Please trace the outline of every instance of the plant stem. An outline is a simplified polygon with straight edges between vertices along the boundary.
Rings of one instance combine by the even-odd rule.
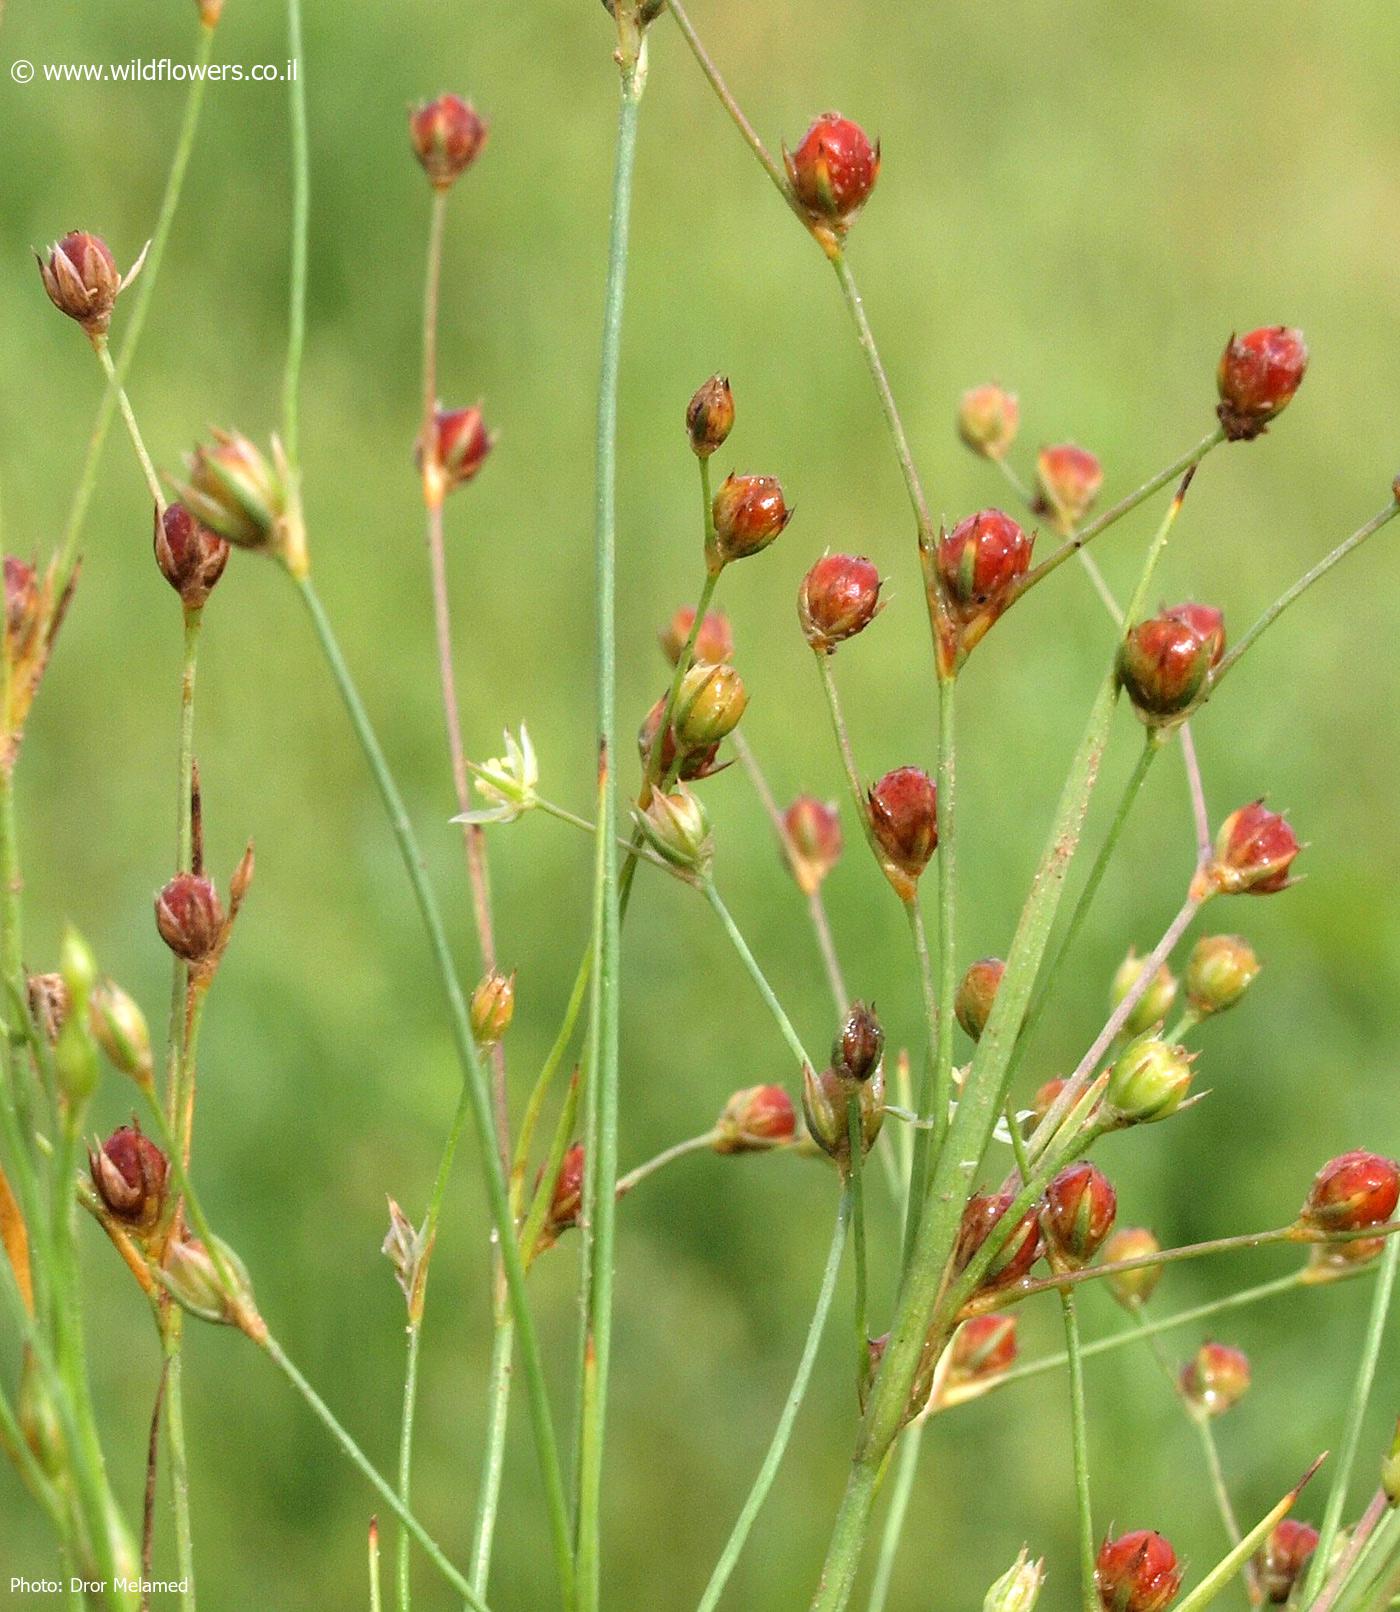
[[[933,979],[928,942],[917,892],[904,904],[913,939],[925,1016],[926,1045],[916,1107],[920,1119],[929,1123],[914,1128],[911,1134],[911,1158],[904,1230],[903,1262],[906,1267],[911,1256],[927,1185],[930,1153],[936,1155],[948,1123],[948,1090],[940,1090],[938,1070],[938,1047],[942,1038],[942,1015]]]
[[[1199,1612],[1214,1600],[1227,1583],[1249,1562],[1258,1547],[1282,1518],[1291,1510],[1299,1494],[1326,1455],[1318,1459],[1298,1483],[1206,1576],[1177,1606],[1176,1612]]]
[[[368,1561],[370,1596],[370,1612],[382,1612],[382,1601],[380,1575],[380,1547],[378,1521],[376,1517],[371,1517],[368,1532]]]
[[[260,1346],[294,1387],[346,1456],[359,1470],[420,1546],[441,1575],[463,1598],[472,1612],[489,1612],[485,1602],[474,1590],[465,1577],[456,1569],[388,1482],[377,1470],[282,1348],[276,1337],[268,1333]]]
[[[144,478],[158,513],[163,514],[165,505],[159,479],[147,449],[125,390],[117,376],[116,369],[105,338],[94,342],[94,347],[109,384],[116,394],[118,404]]]
[[[697,1607],[697,1612],[713,1612],[720,1600],[758,1514],[768,1496],[785,1453],[810,1380],[815,1359],[834,1296],[851,1210],[850,1193],[843,1192],[819,1293],[793,1383],[769,1447],[756,1478]]]
[[[1400,1257],[1400,1240],[1392,1236],[1382,1256],[1357,1373],[1348,1407],[1340,1454],[1332,1478],[1317,1544],[1306,1577],[1303,1598],[1304,1606],[1321,1592],[1344,1509],[1374,1381]]]
[[[955,678],[950,675],[939,677],[939,730],[937,808],[938,834],[938,887],[940,922],[940,971],[936,1077],[933,1089],[933,1104],[937,1127],[930,1135],[930,1145],[936,1158],[947,1123],[952,1091],[954,1001],[957,985],[957,966],[955,936],[956,909],[955,808],[956,791]],[[906,1261],[912,1253],[917,1218],[922,1212],[922,1198],[911,1191],[909,1215],[906,1226]]]
[[[724,927],[725,931],[778,1026],[783,1038],[797,1060],[799,1070],[816,1069],[816,1065],[806,1052],[800,1039],[712,881],[707,880],[699,887]]]
[[[288,54],[296,70],[290,84],[289,99],[292,181],[292,207],[290,232],[289,307],[287,348],[283,384],[283,444],[294,474],[299,478],[299,434],[301,374],[305,340],[308,260],[309,194],[309,152],[303,52],[301,0],[287,0]]]
[[[618,1179],[616,1193],[618,1197],[624,1196],[646,1179],[675,1160],[697,1152],[712,1150],[716,1133],[712,1130],[671,1145],[652,1158]]]
[[[405,1507],[409,1506],[411,1497],[412,1449],[418,1366],[422,1331],[421,1314],[410,1319],[407,1331],[406,1362],[400,1430],[399,1456],[397,1478],[399,1495]],[[411,1602],[410,1534],[406,1528],[401,1530],[396,1565],[396,1584],[400,1612],[408,1612]]]
[[[501,1160],[495,1144],[489,1088],[470,1027],[468,1009],[459,984],[435,895],[428,881],[418,843],[405,806],[318,595],[308,576],[294,579],[381,796],[426,930],[435,967],[448,1005],[453,1042],[462,1069],[469,1108],[477,1130],[489,1207],[500,1245],[511,1306],[519,1336],[539,1460],[544,1481],[556,1557],[566,1608],[572,1605],[572,1555],[562,1473],[550,1411],[538,1339],[528,1305]]]
[[[1209,693],[1213,695],[1221,680],[1284,611],[1325,574],[1400,513],[1400,500],[1394,500],[1385,507],[1308,571],[1267,609],[1224,657],[1211,675]]]
[[[593,979],[589,1046],[590,1116],[596,1120],[588,1135],[585,1158],[591,1261],[583,1320],[585,1370],[580,1401],[576,1575],[579,1612],[597,1612],[600,1598],[602,1462],[611,1352],[616,1210],[619,1086],[618,1033],[620,982],[620,925],[616,787],[616,585],[618,388],[633,182],[640,106],[646,83],[646,50],[640,24],[621,3],[616,8],[618,24],[619,108],[597,415],[596,464],[595,587],[598,650],[596,685],[600,789],[597,831],[599,845],[595,943],[597,957]]]
[[[118,387],[124,384],[131,368],[155,288],[164,251],[172,227],[197,130],[207,81],[204,71],[213,54],[215,28],[202,27],[197,69],[193,74],[155,228],[148,245],[142,270],[122,306],[131,305],[115,366],[115,386],[110,381],[100,402],[56,560],[56,591],[61,594],[72,574],[77,545],[96,486],[100,460],[117,402]]]
[[[896,1559],[911,1501],[927,1419],[919,1419],[905,1434],[901,1445],[892,1493],[870,1595],[867,1612],[885,1612]]]
[[[847,1138],[849,1153],[848,1188],[851,1200],[855,1274],[854,1319],[856,1354],[856,1381],[863,1392],[870,1370],[869,1341],[867,1255],[863,1181],[864,1130],[859,1097],[852,1093],[846,1103]]]
[[[1095,1580],[1095,1545],[1088,1461],[1088,1437],[1081,1340],[1074,1291],[1065,1286],[1060,1292],[1069,1373],[1073,1460],[1078,1524],[1078,1540],[1081,1576],[1081,1599],[1084,1612],[1100,1612]]]
[[[508,1317],[499,1321],[494,1330],[492,1354],[488,1376],[488,1419],[471,1553],[471,1576],[474,1590],[483,1598],[487,1590],[504,1463],[505,1440],[510,1394],[513,1378],[514,1323]]]

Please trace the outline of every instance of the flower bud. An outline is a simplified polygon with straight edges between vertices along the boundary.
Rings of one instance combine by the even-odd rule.
[[[835,866],[843,850],[843,839],[838,811],[834,803],[824,803],[809,795],[800,795],[787,810],[783,820],[791,867],[800,889],[807,895],[813,894]]]
[[[1275,1526],[1254,1558],[1256,1582],[1265,1602],[1271,1605],[1282,1605],[1287,1602],[1317,1546],[1319,1537],[1317,1529],[1302,1521],[1286,1518]]]
[[[1105,1278],[1115,1299],[1126,1308],[1132,1309],[1144,1304],[1150,1299],[1160,1282],[1164,1268],[1159,1264],[1113,1273]],[[1161,1244],[1152,1232],[1145,1228],[1124,1228],[1113,1233],[1103,1247],[1103,1262],[1108,1266],[1161,1253]]]
[[[735,409],[731,387],[727,376],[715,375],[705,382],[693,395],[686,409],[686,427],[692,449],[699,459],[708,459],[725,442],[734,424]]]
[[[1016,395],[994,384],[984,384],[964,392],[960,400],[957,420],[958,434],[966,446],[983,457],[998,460],[1003,459],[1015,440],[1019,423],[1019,404]]]
[[[1353,1150],[1331,1159],[1315,1176],[1300,1214],[1300,1219],[1309,1226],[1323,1231],[1352,1231],[1387,1222],[1394,1212],[1400,1195],[1400,1166],[1392,1159],[1362,1150]]]
[[[486,428],[481,408],[474,407],[452,410],[437,409],[434,414],[431,442],[433,461],[426,469],[434,497],[439,497],[473,480],[494,445],[495,438]],[[424,469],[420,448],[419,459],[420,469]]]
[[[940,536],[937,551],[937,567],[947,600],[959,618],[970,620],[989,608],[998,610],[1029,567],[1034,540],[1012,518],[996,508],[988,508],[968,517]]]
[[[91,1027],[94,1038],[112,1066],[144,1087],[149,1087],[154,1079],[151,1040],[147,1021],[134,999],[109,979],[94,987],[90,1002]]]
[[[581,1208],[585,1169],[585,1151],[582,1143],[575,1143],[567,1149],[563,1156],[537,1246],[539,1252],[551,1246],[564,1231],[577,1225]]]
[[[89,1166],[94,1186],[101,1201],[113,1217],[141,1234],[150,1233],[160,1221],[165,1201],[169,1163],[161,1149],[135,1127],[120,1127],[97,1150],[89,1150]]]
[[[904,900],[912,897],[914,883],[925,869],[938,843],[937,792],[934,782],[922,769],[903,767],[885,774],[868,792],[868,806],[873,834],[886,863],[886,872]]]
[[[166,1288],[189,1313],[212,1323],[234,1325],[258,1342],[266,1337],[266,1328],[254,1305],[250,1277],[244,1264],[227,1244],[216,1238],[213,1251],[197,1238],[187,1237],[173,1244],[166,1253],[164,1269],[159,1273]]]
[[[289,506],[287,492],[287,466],[279,443],[273,439],[271,464],[250,440],[237,433],[214,431],[212,445],[199,444],[187,458],[187,480],[172,483],[177,496],[194,519],[234,545],[267,552],[282,560],[295,576],[305,575],[307,564],[304,530]]]
[[[214,885],[206,877],[183,871],[169,881],[156,898],[155,907],[156,924],[161,937],[173,953],[191,963],[203,962],[213,953],[220,939],[224,922],[223,909]]]
[[[1105,1175],[1089,1162],[1081,1160],[1060,1171],[1047,1188],[1041,1222],[1052,1266],[1078,1268],[1089,1263],[1107,1238],[1116,1217],[1117,1199],[1115,1190]]]
[[[712,1147],[716,1153],[724,1155],[767,1150],[793,1142],[796,1128],[796,1117],[792,1101],[784,1088],[776,1085],[761,1085],[737,1091],[730,1097],[717,1121]]]
[[[774,476],[730,475],[715,494],[712,506],[715,568],[760,552],[774,541],[790,520],[792,511],[786,506],[780,482]]]
[[[184,506],[177,502],[168,505],[163,514],[157,512],[154,525],[154,551],[157,564],[162,574],[179,595],[187,611],[201,609],[224,571],[230,551],[230,544],[196,520]]]
[[[54,306],[81,325],[95,340],[105,336],[116,300],[123,283],[110,249],[100,237],[87,232],[72,232],[50,247],[46,258],[37,258],[44,287]]]
[[[1289,870],[1301,847],[1291,827],[1283,816],[1269,811],[1260,800],[1236,810],[1226,819],[1218,833],[1208,877],[1216,889],[1225,893],[1271,894],[1283,890],[1289,885]]]
[[[1111,1114],[1123,1125],[1151,1122],[1167,1118],[1179,1109],[1190,1087],[1192,1058],[1180,1047],[1149,1036],[1141,1036],[1124,1050],[1110,1072],[1106,1095],[1106,1104]]]
[[[1009,1286],[1027,1275],[1042,1253],[1042,1234],[1036,1210],[1032,1208],[1023,1215],[984,1273],[979,1287],[983,1290]],[[1012,1193],[1003,1191],[994,1194],[976,1193],[970,1198],[964,1210],[955,1253],[955,1265],[959,1272],[964,1270],[1015,1201]]]
[[[833,1066],[837,1073],[856,1083],[866,1082],[879,1066],[884,1046],[884,1031],[872,1008],[857,1000],[851,1006],[836,1037],[832,1053]]]
[[[454,95],[446,94],[421,105],[410,114],[409,127],[413,150],[434,188],[444,192],[475,161],[486,141],[488,129],[471,104]]]
[[[1017,1358],[1017,1320],[1015,1315],[988,1313],[970,1318],[956,1329],[950,1346],[947,1371],[948,1382],[966,1383],[995,1377],[1010,1368]]]
[[[1013,1566],[993,1583],[984,1599],[983,1612],[1031,1612],[1038,1600],[1045,1577],[1044,1560],[1029,1561],[1024,1547]]]
[[[1187,963],[1184,978],[1188,999],[1196,1013],[1203,1016],[1227,1010],[1240,1000],[1259,972],[1260,965],[1252,948],[1240,936],[1216,935],[1202,938],[1194,947]]]
[[[1242,1399],[1250,1387],[1251,1371],[1249,1359],[1242,1350],[1207,1340],[1182,1370],[1180,1381],[1181,1390],[1188,1403],[1203,1414],[1214,1417],[1224,1414]]]
[[[1184,623],[1192,628],[1210,647],[1210,665],[1212,670],[1222,659],[1226,645],[1226,633],[1223,612],[1215,606],[1189,601],[1169,608],[1162,613],[1165,617]]]
[[[60,946],[59,969],[69,1002],[75,1011],[85,1012],[98,979],[96,960],[89,945],[79,932],[70,926],[65,930]]]
[[[704,616],[695,640],[692,659],[697,663],[717,665],[733,660],[734,642],[728,619],[722,612],[712,611]],[[695,611],[693,607],[684,607],[677,611],[660,637],[661,646],[668,661],[673,665],[678,663],[694,623]]]
[[[748,702],[748,696],[738,672],[730,665],[717,666],[700,663],[689,668],[681,682],[674,711],[673,726],[676,737],[683,751],[689,752],[716,744],[737,727]]]
[[[818,1075],[806,1068],[803,1082],[803,1112],[808,1132],[820,1148],[844,1167],[851,1159],[847,1105],[851,1092],[848,1082],[833,1069]],[[856,1098],[860,1110],[863,1150],[867,1153],[873,1147],[883,1123],[885,1108],[885,1080],[882,1066],[877,1066],[870,1077],[856,1089]]]
[[[804,578],[799,593],[798,610],[802,630],[811,648],[818,653],[831,654],[838,644],[860,633],[871,623],[882,607],[879,597],[881,582],[876,566],[863,557],[827,554],[814,564]]]
[[[1177,1595],[1182,1577],[1175,1553],[1169,1543],[1157,1532],[1135,1531],[1104,1542],[1098,1554],[1095,1571],[1095,1584],[1104,1612],[1162,1612]]]
[[[1049,517],[1062,536],[1068,536],[1083,519],[1095,501],[1102,487],[1103,473],[1100,460],[1092,453],[1070,443],[1043,448],[1037,457],[1035,512]]]
[[[470,1023],[476,1042],[482,1046],[493,1047],[503,1040],[512,1022],[515,1008],[515,973],[507,974],[492,968],[479,982],[475,988],[470,1002]]]
[[[671,793],[655,790],[646,809],[636,813],[637,822],[649,844],[671,865],[702,879],[707,877],[713,861],[713,841],[707,814],[698,799],[683,783]]]
[[[789,182],[799,203],[813,219],[830,225],[837,235],[844,234],[871,194],[880,170],[880,151],[857,124],[831,111],[818,117],[809,128],[795,152],[782,151]]]
[[[1213,648],[1190,623],[1170,615],[1162,615],[1145,620],[1130,628],[1118,647],[1117,675],[1137,714],[1150,725],[1187,712],[1204,690],[1212,662]]]
[[[1284,326],[1264,327],[1230,339],[1218,364],[1217,379],[1220,402],[1217,412],[1229,440],[1251,440],[1266,430],[1269,422],[1288,405],[1301,383],[1308,363],[1308,352],[1301,331]]]
[[[1178,981],[1164,962],[1124,1023],[1123,1030],[1130,1037],[1141,1035],[1165,1019],[1177,995]],[[1111,1006],[1116,1009],[1127,997],[1142,975],[1146,960],[1139,958],[1133,949],[1115,973],[1110,992]]]
[[[1005,971],[1005,961],[990,956],[973,963],[965,973],[957,989],[954,1002],[954,1011],[959,1024],[973,1041],[979,1040],[990,1017],[995,998]]]

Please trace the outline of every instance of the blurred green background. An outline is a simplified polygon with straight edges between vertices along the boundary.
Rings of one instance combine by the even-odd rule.
[[[1291,0],[894,5],[694,0],[694,19],[771,143],[833,103],[883,137],[886,167],[851,251],[935,505],[953,518],[1006,495],[951,431],[958,391],[993,376],[1021,393],[1023,474],[1039,442],[1076,439],[1103,455],[1112,499],[1183,450],[1210,425],[1215,357],[1231,330],[1282,319],[1305,327],[1315,358],[1301,397],[1268,436],[1206,463],[1161,573],[1162,593],[1218,601],[1237,633],[1297,573],[1383,503],[1396,461],[1400,143],[1394,84],[1400,11],[1374,0],[1326,9]],[[314,183],[304,451],[314,568],[419,821],[469,981],[475,974],[437,693],[412,445],[427,188],[405,145],[405,105],[447,87],[471,94],[492,122],[491,145],[450,205],[441,376],[448,402],[483,400],[501,444],[448,518],[468,751],[494,754],[502,725],[529,721],[550,796],[590,810],[592,428],[615,96],[607,19],[594,0],[414,4],[310,7],[305,26]],[[377,1461],[392,1465],[401,1377],[402,1303],[380,1251],[386,1191],[421,1213],[458,1079],[419,929],[368,777],[293,596],[273,566],[237,556],[208,613],[197,722],[212,864],[223,879],[252,834],[259,877],[206,1020],[197,1164],[207,1204],[251,1267],[269,1321]],[[695,473],[680,424],[691,389],[716,368],[732,375],[739,423],[717,466],[781,474],[798,515],[776,548],[723,581],[753,702],[744,726],[781,797],[841,788],[793,598],[801,573],[827,545],[871,554],[890,578],[891,609],[837,662],[863,770],[933,761],[931,668],[904,491],[831,278],[719,111],[671,23],[655,26],[638,174],[621,418],[621,707],[629,728],[662,686],[655,629],[701,580]],[[1249,1003],[1201,1036],[1203,1106],[1103,1149],[1124,1217],[1174,1242],[1288,1219],[1317,1164],[1347,1146],[1400,1147],[1395,1076],[1399,960],[1394,529],[1272,632],[1197,727],[1213,815],[1266,791],[1310,840],[1304,884],[1278,900],[1220,904],[1211,926],[1246,932],[1267,964]],[[828,1236],[833,1180],[809,1162],[698,1158],[661,1175],[625,1205],[608,1478],[607,1604],[663,1612],[692,1608],[763,1450],[798,1353]],[[150,561],[148,502],[124,440],[114,431],[86,538],[83,583],[30,729],[20,776],[30,966],[50,966],[68,917],[158,1019],[169,970],[149,913],[172,856],[179,608]],[[0,452],[7,551],[43,555],[57,538],[101,386],[85,341],[46,304],[29,251],[75,226],[101,231],[125,264],[151,232],[185,92],[169,85],[17,85],[0,72]],[[283,89],[238,83],[213,88],[131,393],[156,459],[170,467],[211,421],[263,436],[275,422],[285,313],[288,166]],[[363,1535],[373,1498],[242,1338],[192,1327],[187,1378],[201,1603],[209,1609],[364,1606]],[[963,680],[961,961],[1004,949],[1111,637],[1083,575],[1069,566],[987,640]],[[1024,1541],[1051,1560],[1047,1608],[1076,1604],[1064,1384],[1044,1378],[934,1425],[891,1605],[899,1612],[971,1607]],[[783,1045],[714,923],[689,891],[644,877],[626,935],[623,1163],[706,1127],[731,1088],[791,1076]],[[1238,1314],[1222,1334],[1253,1354],[1257,1387],[1219,1431],[1241,1512],[1259,1514],[1321,1448],[1335,1447],[1368,1284]],[[490,1333],[482,1205],[465,1150],[434,1265],[422,1388],[418,1508],[453,1556],[466,1555]],[[1147,1356],[1124,1351],[1091,1367],[1097,1522],[1162,1528],[1199,1570],[1222,1546],[1195,1440]],[[518,1100],[553,1034],[587,928],[588,841],[534,818],[491,837],[503,956],[521,970],[510,1054]],[[1149,947],[1177,905],[1192,853],[1185,784],[1175,754],[1149,780],[1026,1085],[1071,1064],[1101,1021],[1107,979],[1129,944]],[[790,1458],[727,1603],[772,1612],[805,1606],[848,1460],[854,1421],[843,1297]],[[801,908],[739,770],[709,783],[723,889],[810,1044],[830,1034],[825,988]],[[10,0],[0,27],[0,64],[195,57],[191,0]],[[97,1232],[84,1225],[89,1335],[116,1482],[135,1513],[156,1358],[144,1305]],[[894,1044],[917,1041],[918,1008],[904,924],[845,815],[850,851],[827,888],[851,988],[878,1000]],[[514,1418],[492,1606],[507,1612],[555,1604],[524,1404]],[[566,1431],[576,1246],[565,1241],[532,1278]],[[7,1467],[0,1471],[0,1581],[57,1567],[53,1543]],[[218,56],[247,64],[286,57],[278,0],[228,0]],[[1176,1307],[1285,1270],[1290,1257],[1260,1255],[1173,1271],[1157,1302]],[[1147,510],[1103,540],[1101,561],[1124,590],[1155,516]],[[1098,835],[1139,741],[1122,713],[1089,836]],[[1367,1429],[1362,1484],[1400,1396],[1392,1350]],[[1053,1312],[1024,1314],[1025,1352],[1059,1346]],[[103,1125],[121,1121],[131,1095],[112,1079],[99,1097]],[[1097,1291],[1084,1304],[1091,1331],[1118,1325]],[[874,1211],[881,1271],[891,1265],[892,1219]],[[425,1569],[418,1604],[453,1604]]]

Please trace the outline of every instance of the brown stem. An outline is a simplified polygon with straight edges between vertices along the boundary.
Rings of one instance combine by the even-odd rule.
[[[149,1582],[153,1575],[154,1532],[157,1491],[159,1436],[162,1410],[169,1366],[168,1358],[164,1358],[162,1364],[153,1406],[148,1443],[143,1508],[143,1525],[141,1554],[142,1578]],[[151,1602],[149,1589],[142,1588],[141,1612],[149,1612]]]

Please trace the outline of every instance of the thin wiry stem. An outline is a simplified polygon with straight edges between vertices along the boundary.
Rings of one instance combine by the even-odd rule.
[[[699,887],[720,920],[725,931],[773,1017],[784,1040],[797,1061],[799,1070],[808,1069],[815,1070],[817,1066],[804,1049],[802,1042],[736,923],[712,882],[707,880]]]
[[[1075,1297],[1072,1288],[1061,1288],[1060,1295],[1069,1371],[1073,1462],[1077,1513],[1077,1532],[1081,1579],[1081,1604],[1086,1612],[1100,1612],[1095,1580],[1095,1544],[1089,1472],[1087,1421],[1082,1350]]]
[[[146,447],[126,391],[117,376],[116,369],[105,338],[93,344],[109,385],[116,395],[119,408],[149,492],[158,512],[164,514],[165,501],[158,476]]]
[[[905,1433],[900,1449],[892,1492],[871,1589],[867,1612],[884,1612],[887,1603],[895,1565],[912,1497],[926,1424],[926,1419],[920,1419]]]
[[[713,1147],[716,1133],[712,1130],[671,1145],[618,1179],[616,1193],[619,1198],[625,1196],[643,1181],[677,1159],[702,1151],[710,1151]]]
[[[305,85],[301,0],[287,0],[288,51],[293,70],[289,93],[292,182],[292,208],[290,231],[289,306],[287,348],[283,382],[283,443],[294,473],[299,476],[300,397],[302,364],[305,342],[308,262],[309,204],[309,148]]]
[[[863,1391],[870,1369],[869,1340],[867,1255],[863,1180],[864,1130],[859,1097],[853,1093],[846,1101],[846,1132],[849,1151],[848,1188],[851,1200],[855,1274],[854,1319],[856,1354],[856,1380]]]

